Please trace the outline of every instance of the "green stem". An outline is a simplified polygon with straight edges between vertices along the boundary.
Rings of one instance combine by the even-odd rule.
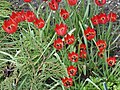
[[[39,12],[41,8],[41,7],[44,3],[44,2],[39,5],[36,15],[38,19]]]
[[[50,90],[52,90],[57,87],[60,83],[58,81],[54,86],[49,89]]]
[[[54,39],[56,35],[55,33],[54,35],[49,43],[46,47],[42,54],[41,54],[39,58],[35,63],[35,66],[37,64],[46,51],[53,42]]]
[[[46,27],[48,22],[49,21],[52,14],[52,9],[46,21],[45,25],[42,30],[45,30]]]
[[[102,28],[102,39],[106,38],[104,37],[105,35],[104,31],[105,33],[105,25],[103,23]]]
[[[57,53],[53,54],[56,56],[60,63],[63,67],[65,71],[67,77],[69,77],[68,72],[67,74],[67,70],[64,63],[62,61]]]
[[[33,12],[34,12],[37,16],[36,11],[30,3],[28,3],[29,6]]]

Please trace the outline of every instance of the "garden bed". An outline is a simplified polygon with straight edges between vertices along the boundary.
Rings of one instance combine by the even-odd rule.
[[[54,7],[49,5],[50,0],[46,1],[38,0],[33,0],[30,2],[25,2],[22,0],[0,0],[0,7],[1,11],[0,16],[0,26],[2,27],[0,30],[0,89],[3,90],[49,90],[111,90],[120,90],[120,0],[107,0],[102,6],[98,5],[92,0],[78,0],[78,2],[74,4],[63,0],[60,2],[57,0]],[[117,16],[112,19],[109,12],[114,12]],[[95,16],[98,16],[96,20],[98,20],[96,23],[94,22]],[[102,19],[103,15],[107,16]],[[9,24],[5,24],[6,22],[10,22]],[[14,27],[14,29],[10,28]],[[55,0],[52,1],[56,2]],[[67,11],[63,10],[66,9]]]

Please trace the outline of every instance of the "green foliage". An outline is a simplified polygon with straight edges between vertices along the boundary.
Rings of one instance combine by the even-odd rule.
[[[29,5],[34,12],[36,13],[37,17],[43,17],[43,18],[46,22],[46,24],[44,28],[40,30],[34,27],[33,23],[29,23],[25,22],[19,24],[19,26],[18,30],[15,34],[9,35],[4,32],[2,28],[0,30],[0,89],[3,90],[59,90],[66,90],[61,81],[61,78],[68,76],[66,69],[69,65],[73,65],[78,66],[78,75],[74,77],[74,85],[68,89],[71,90],[105,90],[103,83],[105,82],[109,90],[119,90],[120,88],[120,62],[118,58],[117,63],[116,63],[115,67],[109,67],[106,63],[106,58],[110,56],[109,55],[111,51],[112,46],[119,36],[118,35],[114,42],[113,39],[114,35],[115,34],[111,35],[112,28],[112,24],[110,23],[101,27],[95,27],[91,23],[90,19],[93,15],[98,14],[98,7],[94,5],[93,1],[94,0],[87,0],[89,1],[85,4],[85,0],[81,0],[81,4],[74,7],[69,7],[66,2],[65,5],[60,7],[64,7],[69,10],[70,14],[70,18],[69,19],[64,21],[59,15],[59,11],[54,12],[50,10],[46,3],[41,3],[37,10],[34,10],[34,8],[30,3]],[[53,43],[57,36],[54,31],[55,25],[57,23],[61,23],[59,22],[63,22],[67,24],[69,29],[68,32],[70,32],[74,29],[75,29],[73,32],[76,38],[76,42],[72,45],[67,47],[64,46],[64,49],[60,51],[56,51],[54,47],[53,48]],[[68,52],[75,51],[79,52],[79,51],[77,47],[78,46],[77,42],[78,42],[80,43],[84,41],[88,48],[87,49],[88,56],[87,60],[85,59],[81,59],[76,63],[71,63],[68,59]],[[11,4],[4,0],[0,0],[0,11],[1,9],[0,16],[0,26],[2,26],[3,21],[8,18],[11,13],[11,8],[10,10]],[[107,49],[104,54],[104,58],[100,59],[97,55],[98,50],[97,49],[94,42],[100,38],[106,40],[108,45]],[[88,26],[90,26],[96,28],[97,31],[98,29],[98,34],[94,40],[92,41],[87,41],[84,35],[84,29]],[[7,67],[8,66],[12,68],[13,68],[13,72],[11,73],[9,77],[5,77],[5,75],[4,71]],[[116,26],[115,30],[112,32],[116,32],[119,28],[119,26]],[[43,14],[43,9],[40,8],[45,5],[45,10]],[[103,30],[103,29],[107,30],[105,34]],[[63,0],[63,3],[67,1]],[[93,6],[90,7],[89,5],[93,5]]]

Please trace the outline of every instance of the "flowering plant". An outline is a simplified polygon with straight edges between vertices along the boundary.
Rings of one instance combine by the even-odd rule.
[[[43,0],[37,8],[35,8],[32,2],[35,0],[23,0],[25,4],[31,8],[28,10],[24,10],[14,11],[3,21],[2,28],[2,33],[6,36],[1,40],[2,44],[0,52],[1,53],[0,62],[3,63],[2,74],[5,79],[2,80],[1,87],[5,88],[9,87],[22,90],[22,89],[45,90],[63,90],[67,89],[72,90],[86,90],[91,89],[100,90],[114,89],[120,89],[120,63],[119,59],[113,52],[115,42],[119,39],[120,35],[116,36],[112,34],[118,31],[120,25],[115,24],[117,21],[119,16],[113,11],[105,11],[106,0],[86,0],[88,1],[82,0]],[[11,82],[5,82],[5,80],[9,80],[10,78]],[[7,84],[7,86],[4,85]]]

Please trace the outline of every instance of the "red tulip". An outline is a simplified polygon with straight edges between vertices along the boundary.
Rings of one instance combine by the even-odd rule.
[[[109,66],[111,66],[115,65],[116,61],[116,58],[114,57],[109,57],[108,59],[107,57],[107,62]]]
[[[19,12],[12,12],[12,16],[11,14],[10,19],[14,20],[17,24],[21,22],[21,19],[18,13]]]
[[[58,10],[58,2],[57,4],[56,0],[51,0],[49,3],[49,5],[50,9],[56,11],[54,10]]]
[[[62,0],[56,0],[56,2],[60,3]]]
[[[43,28],[45,24],[44,20],[42,18],[38,19],[36,18],[35,22],[34,23],[35,26],[39,29]]]
[[[71,6],[72,6],[76,5],[78,0],[67,0],[68,4]]]
[[[112,12],[111,12],[107,15],[108,21],[115,22],[117,18],[117,14]]]
[[[34,12],[30,11],[27,11],[25,15],[26,20],[29,22],[34,22],[36,20],[36,16],[35,16]]]
[[[106,4],[106,0],[95,0],[95,3],[99,6],[104,6],[102,5]]]
[[[62,78],[62,82],[64,86],[68,88],[73,85],[73,81],[72,78],[70,78],[64,77],[66,78]]]
[[[9,34],[12,34],[16,32],[17,30],[17,26],[18,24],[14,21],[10,19],[9,20],[5,20],[2,27],[4,30],[5,31]]]
[[[80,58],[85,59],[87,56],[87,54],[85,50],[81,50],[83,51],[80,51]]]
[[[103,58],[104,54],[104,49],[103,51],[99,51],[98,54],[99,57],[102,58]]]
[[[99,17],[99,24],[106,24],[108,22],[107,15],[104,13],[100,13],[98,17]]]
[[[67,33],[67,29],[68,29],[66,24],[60,23],[61,24],[56,24],[55,30],[58,35],[63,36]]]
[[[98,40],[96,43],[96,44],[99,49],[99,51],[102,51],[106,49],[106,45],[107,46],[105,41],[103,40]]]
[[[68,59],[73,62],[77,62],[79,57],[78,58],[78,54],[74,52],[72,52],[68,54]]]
[[[60,15],[65,21],[69,16],[69,12],[65,9],[61,9],[60,11]]]
[[[31,2],[31,0],[24,0],[24,2]]]
[[[67,34],[64,39],[65,39],[66,44],[68,44],[69,45],[74,43],[75,39],[74,35],[71,35]]]
[[[95,30],[89,27],[85,30],[84,29],[84,33],[87,39],[88,40],[92,40],[96,35],[96,34]]]
[[[67,67],[67,71],[69,76],[75,76],[77,72],[77,67],[72,66],[68,66],[70,67]]]
[[[81,45],[80,43],[80,51],[85,51],[86,49],[86,45],[82,43]]]
[[[58,50],[62,49],[63,47],[63,43],[62,39],[58,38],[58,39],[54,41],[54,45],[53,46]]]
[[[26,12],[23,10],[21,11],[20,11],[17,13],[19,18],[21,18],[21,19],[20,23],[21,22],[26,20],[25,16]]]
[[[92,17],[91,20],[93,24],[94,25],[98,25],[99,23],[99,19],[98,15],[96,15]]]
[[[25,13],[23,9],[22,11],[16,12],[12,12],[12,16],[11,14],[10,19],[14,20],[17,24],[23,21],[25,21]]]

